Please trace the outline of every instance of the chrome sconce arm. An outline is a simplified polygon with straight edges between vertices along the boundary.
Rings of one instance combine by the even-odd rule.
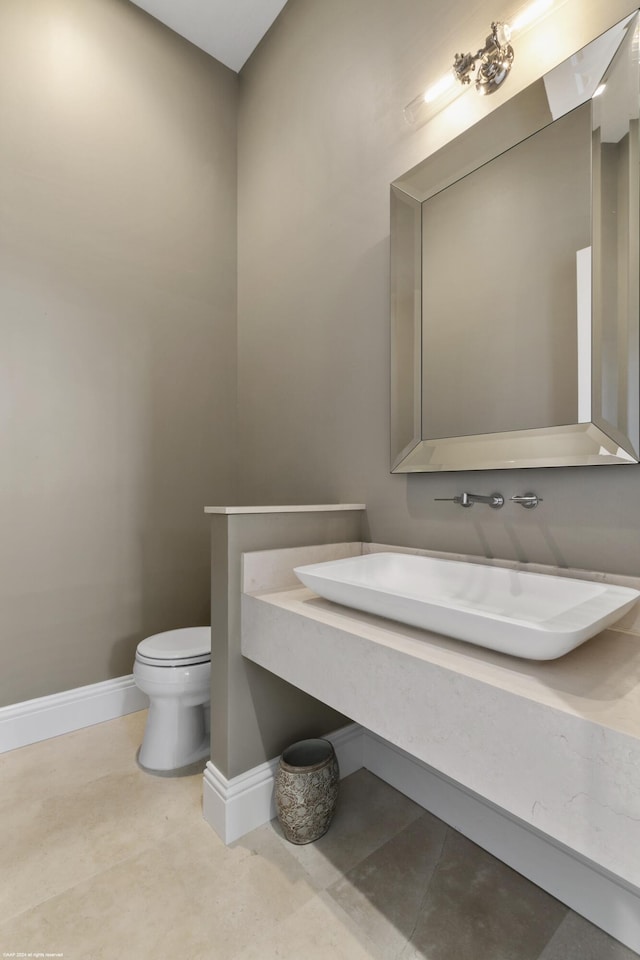
[[[484,47],[480,48],[476,53],[456,54],[453,66],[454,75],[461,84],[466,85],[471,84],[471,74],[477,69],[475,84],[476,90],[483,95],[491,94],[499,88],[508,75],[514,60],[514,52],[510,42],[510,29],[507,24],[500,22],[492,22],[490,35],[486,39]]]

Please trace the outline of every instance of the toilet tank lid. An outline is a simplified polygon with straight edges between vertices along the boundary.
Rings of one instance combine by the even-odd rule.
[[[182,628],[159,633],[146,638],[138,644],[138,652],[145,656],[160,659],[172,659],[201,656],[211,652],[211,626],[206,626],[198,627]]]

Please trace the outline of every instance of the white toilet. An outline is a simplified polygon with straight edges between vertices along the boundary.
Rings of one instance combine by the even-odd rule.
[[[172,630],[147,637],[138,644],[133,671],[134,680],[138,688],[149,697],[150,705],[142,744],[138,756],[139,765],[151,771],[176,770],[202,759],[209,754],[209,723],[211,667],[211,628],[207,626]]]

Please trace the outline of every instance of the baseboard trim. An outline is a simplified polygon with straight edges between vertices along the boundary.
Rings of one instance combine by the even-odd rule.
[[[279,758],[263,763],[247,772],[228,780],[209,760],[206,766],[203,778],[203,817],[227,845],[231,843],[275,817],[274,784]],[[356,724],[351,724],[327,736],[336,751],[341,777],[347,776],[363,766],[363,730]]]
[[[78,729],[144,709],[148,706],[148,698],[135,685],[133,676],[129,675],[0,708],[0,753],[65,734]]]
[[[353,724],[327,736],[336,748],[342,776],[346,776],[363,766],[584,917],[634,951],[640,954],[640,891],[592,862],[565,847],[379,737]],[[203,809],[205,819],[226,843],[230,843],[276,816],[273,788],[278,763],[276,759],[228,781],[209,762],[204,774]]]

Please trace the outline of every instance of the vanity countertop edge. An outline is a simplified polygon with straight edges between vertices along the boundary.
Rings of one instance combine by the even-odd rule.
[[[291,568],[302,562],[319,562],[318,549],[328,558],[331,548],[298,548],[292,551],[265,551],[244,555],[245,592],[242,598],[242,655],[340,711],[363,726],[615,874],[636,889],[640,887],[640,865],[632,851],[640,848],[640,641],[636,614],[622,622],[622,629],[609,629],[556,661],[525,661],[357,611],[323,600],[295,581]],[[395,549],[364,544],[347,544],[334,547],[334,554],[344,556],[371,549]],[[262,578],[257,572],[267,562],[290,572],[278,585],[278,576]],[[632,583],[635,578],[614,578]]]

